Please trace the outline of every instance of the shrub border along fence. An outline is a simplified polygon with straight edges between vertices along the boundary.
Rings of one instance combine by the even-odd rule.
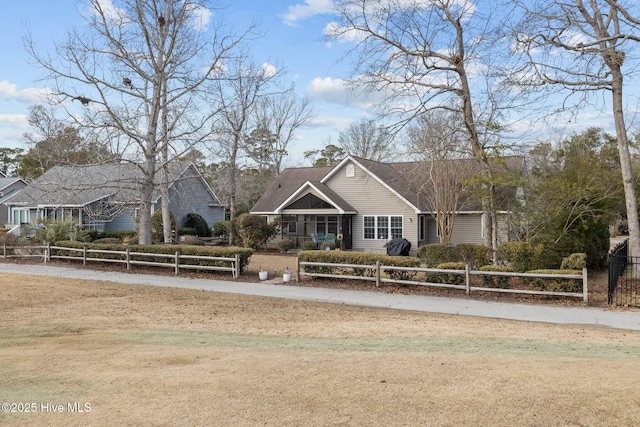
[[[474,291],[537,295],[574,297],[582,298],[584,302],[588,302],[587,268],[582,268],[582,274],[549,274],[482,271],[470,270],[469,265],[463,270],[405,267],[383,265],[379,260],[373,265],[343,264],[333,263],[301,261],[297,258],[297,281],[302,276],[362,280],[375,282],[376,287],[380,287],[381,283],[388,283],[434,287],[457,289],[464,290],[467,295]],[[495,288],[471,286],[470,279],[471,275],[486,276],[498,276],[555,279],[567,279],[582,280],[582,292],[539,291],[533,290]],[[445,283],[435,283],[423,281],[405,280],[382,277],[382,271],[396,271],[410,273],[435,273],[464,276],[464,285]],[[346,275],[317,272],[307,272],[303,270],[306,266],[311,267],[363,269],[375,271],[370,276],[362,275]]]
[[[219,257],[196,255],[184,255],[178,250],[171,254],[155,253],[132,251],[129,247],[121,251],[102,249],[89,249],[86,245],[80,248],[51,245],[31,246],[9,246],[3,245],[3,258],[42,257],[45,263],[53,259],[82,260],[84,266],[88,261],[126,264],[126,270],[131,270],[133,265],[139,265],[174,268],[174,272],[177,276],[181,269],[220,271],[226,271],[231,272],[233,279],[238,279],[241,271],[241,255],[236,253],[234,257]],[[201,260],[215,262],[229,263],[229,266],[218,266],[191,264],[183,264],[182,260]],[[16,249],[29,250],[42,250],[42,254],[28,254],[8,255],[6,251]],[[78,256],[54,254],[54,250],[82,253]],[[166,259],[167,262],[134,259],[138,257],[147,257],[155,259]],[[109,256],[116,256],[116,258],[91,257],[90,254],[101,254]]]

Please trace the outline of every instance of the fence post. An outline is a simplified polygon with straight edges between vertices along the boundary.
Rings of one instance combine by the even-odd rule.
[[[179,274],[180,256],[180,252],[178,249],[175,253],[175,274],[176,276]]]
[[[470,295],[470,269],[469,264],[466,264],[465,267],[465,275],[466,291],[466,295]]]
[[[237,280],[238,278],[239,280],[240,272],[240,257],[239,253],[236,253],[235,256],[235,265],[234,276],[233,278]]]
[[[126,249],[126,268],[127,270],[131,270],[130,257],[130,249],[128,246]]]
[[[586,304],[588,301],[588,290],[587,271],[587,267],[583,268],[583,300]]]
[[[300,282],[299,281],[300,273],[300,261],[298,256],[296,256],[296,283]]]
[[[376,287],[380,288],[380,275],[381,277],[380,268],[380,260],[377,260],[376,263]]]
[[[87,259],[87,247],[85,244],[83,247],[83,265],[86,265]]]
[[[51,247],[51,243],[49,242],[47,242],[47,253],[46,262],[50,262],[51,260],[51,251],[52,251]]]
[[[6,258],[6,243],[3,243],[3,258],[7,259]]]

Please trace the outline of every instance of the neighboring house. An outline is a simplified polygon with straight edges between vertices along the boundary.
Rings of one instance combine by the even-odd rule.
[[[0,171],[0,226],[9,223],[9,208],[4,202],[28,185],[22,178],[14,177],[7,177],[2,173]]]
[[[136,220],[139,210],[139,183],[142,173],[134,163],[119,164],[90,165],[82,166],[56,166],[45,173],[18,193],[4,201],[9,208],[9,221],[13,224],[31,223],[39,218],[61,220],[74,217],[87,229],[96,230],[100,232],[113,231],[136,231]],[[182,227],[187,213],[198,213],[211,225],[224,219],[224,207],[193,163],[185,162],[174,162],[169,165],[169,209],[174,216],[178,227]],[[153,195],[152,213],[161,209],[160,173],[156,173],[158,185]]]
[[[341,235],[341,249],[385,253],[384,244],[393,238],[402,237],[412,242],[411,253],[416,254],[418,246],[439,242],[437,226],[424,197],[420,198],[423,179],[419,171],[425,171],[424,163],[413,162],[391,163],[381,163],[352,156],[348,156],[335,167],[293,168],[284,170],[270,186],[252,208],[251,213],[266,216],[269,222],[279,217],[281,224],[281,239],[293,239],[299,248],[306,241]],[[468,196],[466,201],[456,217],[452,234],[452,243],[484,244],[482,213],[478,203],[471,203]],[[500,207],[498,225],[500,241],[507,241],[512,232],[508,226],[509,208]],[[503,167],[518,174],[526,173],[524,157],[509,157]],[[501,201],[507,201],[506,193],[515,198],[518,188],[500,189]],[[479,168],[474,160],[456,160],[468,170]]]

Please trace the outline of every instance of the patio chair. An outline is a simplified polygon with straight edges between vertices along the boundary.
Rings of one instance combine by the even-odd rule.
[[[324,242],[329,243],[335,243],[335,233],[327,233],[325,237],[324,238]]]
[[[316,246],[324,242],[325,236],[325,234],[323,233],[311,233],[311,236],[313,241]]]

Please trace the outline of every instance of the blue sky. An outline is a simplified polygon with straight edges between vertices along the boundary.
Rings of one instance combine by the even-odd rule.
[[[348,106],[349,100],[341,86],[341,78],[345,78],[346,70],[339,63],[342,47],[327,43],[323,35],[323,29],[332,17],[327,13],[331,0],[233,0],[221,13],[221,18],[239,31],[246,27],[253,19],[257,21],[264,36],[252,43],[252,53],[256,63],[266,62],[283,65],[287,73],[285,78],[294,82],[299,93],[310,97],[313,103],[314,117],[310,124],[291,145],[288,163],[292,165],[308,164],[302,156],[304,151],[323,147],[330,140],[335,144],[340,131],[346,128],[351,121],[367,115],[366,111]],[[43,88],[45,83],[38,81],[44,73],[32,64],[23,46],[23,40],[28,27],[41,49],[50,48],[53,41],[60,42],[65,39],[65,34],[73,28],[82,25],[82,20],[77,13],[78,3],[73,0],[22,0],[2,3],[3,24],[0,28],[0,50],[2,57],[0,64],[0,146],[26,148],[21,141],[22,134],[28,130],[27,120],[28,106],[39,102],[37,88]]]
[[[309,127],[300,132],[289,148],[290,155],[284,166],[309,165],[303,157],[303,151],[321,148],[329,142],[336,143],[340,132],[361,118],[371,118],[374,114],[362,107],[363,103],[348,95],[342,84],[349,74],[348,65],[339,61],[349,44],[328,43],[324,36],[324,29],[333,19],[330,10],[332,0],[226,0],[228,7],[221,11],[219,18],[239,31],[245,28],[253,20],[257,21],[264,36],[252,43],[252,55],[257,63],[282,64],[287,71],[286,78],[295,83],[298,93],[309,97],[313,103],[314,115]],[[23,0],[2,2],[3,23],[0,30],[0,147],[25,147],[21,141],[22,134],[28,130],[27,122],[28,106],[39,102],[37,88],[44,88],[44,83],[38,81],[42,76],[42,71],[30,64],[23,46],[23,38],[29,28],[41,51],[51,47],[53,41],[61,42],[72,28],[82,26],[83,22],[77,12],[78,2],[74,0]],[[613,134],[613,121],[610,115],[594,109],[558,123],[559,132],[565,134],[581,131],[590,126],[601,127]],[[640,101],[638,95],[631,95],[628,99],[630,110],[637,111]],[[637,80],[627,79],[626,93],[638,87]],[[516,123],[522,129],[528,129],[525,137],[530,140],[536,139],[524,123]]]

